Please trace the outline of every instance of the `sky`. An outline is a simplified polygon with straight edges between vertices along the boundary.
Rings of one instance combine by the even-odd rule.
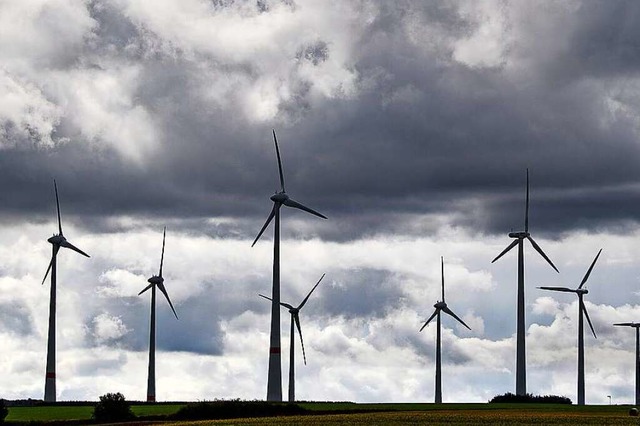
[[[418,331],[440,297],[440,257],[444,256],[447,303],[471,328],[470,332],[448,317],[443,319],[443,401],[484,402],[498,394],[515,391],[516,251],[490,263],[511,241],[506,234],[523,229],[526,168],[531,180],[530,232],[560,271],[558,275],[529,245],[525,246],[528,392],[576,397],[577,297],[541,291],[536,286],[577,286],[600,248],[604,249],[587,283],[586,305],[598,337],[586,334],[586,403],[632,403],[634,392],[634,330],[611,326],[616,322],[640,321],[640,27],[640,4],[633,1],[469,1],[173,0],[4,0],[0,2],[0,298],[0,398],[43,398],[50,282],[41,283],[52,253],[47,239],[57,230],[53,178],[58,183],[64,236],[92,258],[63,249],[58,256],[58,400],[94,400],[108,392],[121,392],[130,400],[145,400],[150,294],[137,295],[159,268],[163,226],[168,227],[163,278],[180,320],[175,319],[166,301],[158,298],[157,400],[265,399],[268,356],[269,303],[257,295],[271,292],[272,226],[252,249],[251,245],[273,205],[269,198],[280,187],[271,130],[277,131],[287,191],[292,198],[328,216],[328,221],[288,207],[282,210],[281,300],[297,305],[323,273],[327,275],[300,314],[307,358],[305,366],[296,341],[296,394],[299,399],[368,402],[428,402],[434,399],[435,324]],[[283,394],[287,389],[289,318],[282,310]]]

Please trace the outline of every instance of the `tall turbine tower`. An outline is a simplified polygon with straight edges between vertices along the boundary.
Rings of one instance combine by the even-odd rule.
[[[84,256],[89,257],[86,253],[74,246],[64,237],[61,224],[60,208],[56,181],[54,179],[54,188],[56,199],[56,203],[59,234],[55,234],[47,240],[52,246],[52,257],[42,282],[43,285],[50,270],[51,272],[51,285],[50,294],[49,317],[46,372],[44,399],[45,402],[56,402],[56,302],[57,254],[61,247],[67,248],[77,252]]]
[[[421,332],[435,316],[437,320],[436,357],[436,370],[435,393],[435,403],[442,404],[442,391],[441,368],[441,312],[444,312],[451,316],[467,328],[471,330],[454,312],[450,310],[445,302],[444,279],[444,266],[443,259],[441,256],[442,293],[442,301],[438,301],[434,306],[435,310],[429,319],[424,324],[419,331]]]
[[[289,389],[288,387],[289,395],[289,402],[295,402],[295,380],[294,343],[295,339],[294,322],[300,337],[304,363],[306,366],[306,358],[299,317],[299,312],[306,303],[312,293],[323,279],[325,275],[324,273],[321,278],[297,307],[291,305],[280,301],[280,305],[288,309],[291,316],[290,339],[290,357],[289,380]],[[268,300],[272,301],[272,299],[259,293],[259,295]]]
[[[636,365],[635,380],[635,404],[640,406],[640,330],[640,323],[629,322],[631,323],[617,323],[612,325],[617,326],[624,326],[631,327],[635,328],[636,337],[636,341],[635,361]]]
[[[289,197],[285,191],[285,187],[282,166],[275,130],[273,130],[273,134],[278,164],[280,183],[280,191],[270,197],[274,204],[272,209],[267,219],[253,243],[252,248],[261,236],[271,221],[275,218],[274,235],[274,249],[272,293],[271,323],[270,338],[269,361],[267,393],[267,401],[282,401],[281,360],[280,315],[279,309],[280,301],[280,209],[282,205],[302,210],[322,218],[326,219],[325,216],[295,201]]]
[[[156,310],[156,286],[162,292],[169,304],[176,318],[178,317],[166,290],[162,274],[166,232],[166,226],[163,232],[163,242],[159,274],[148,279],[149,285],[142,290],[138,295],[140,295],[151,288],[150,334],[149,352],[148,375],[147,402],[156,402],[155,381],[155,348],[156,336],[155,338],[156,324],[155,318]]]
[[[564,287],[537,287],[544,290],[576,293],[579,299],[578,316],[578,368],[577,391],[578,405],[585,405],[585,383],[584,360],[584,332],[583,319],[585,316],[595,339],[597,337],[587,311],[583,300],[583,296],[588,293],[587,289],[583,287],[589,277],[602,250],[600,249],[577,289],[572,289]]]
[[[512,232],[508,234],[510,238],[515,240],[492,261],[492,264],[517,245],[518,247],[518,279],[517,302],[517,332],[516,365],[516,395],[526,395],[526,350],[525,337],[526,333],[525,322],[525,299],[524,276],[524,240],[527,239],[533,247],[551,266],[557,272],[559,272],[551,260],[550,260],[531,236],[528,229],[529,203],[529,175],[527,168],[526,191],[525,220],[523,232]]]

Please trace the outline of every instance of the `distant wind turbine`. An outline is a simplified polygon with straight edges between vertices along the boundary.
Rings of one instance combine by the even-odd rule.
[[[281,160],[275,130],[273,130],[273,134],[278,164],[280,183],[280,191],[270,197],[274,204],[272,209],[266,221],[254,241],[252,247],[256,244],[271,221],[275,218],[274,237],[274,248],[272,294],[271,323],[267,394],[267,400],[272,401],[282,401],[281,355],[280,320],[280,313],[279,309],[280,299],[280,209],[283,205],[305,211],[319,217],[326,219],[325,216],[291,199],[285,191],[285,185]]]
[[[162,292],[170,306],[176,318],[178,317],[166,290],[162,274],[166,232],[166,226],[163,232],[163,242],[159,274],[148,279],[149,285],[140,291],[138,295],[142,294],[151,288],[150,334],[149,351],[148,375],[147,402],[156,402],[155,381],[155,364],[156,322],[156,287]]]
[[[631,327],[635,328],[636,338],[636,343],[635,360],[636,364],[635,379],[635,404],[640,406],[640,330],[640,323],[631,322],[627,323],[617,323],[612,325],[617,326],[622,326]]]
[[[588,293],[587,289],[583,287],[590,275],[601,253],[602,249],[600,249],[579,285],[576,289],[572,289],[565,287],[549,287],[543,286],[537,288],[545,290],[576,293],[579,299],[578,316],[578,381],[577,385],[578,399],[578,405],[585,405],[585,383],[584,360],[584,332],[583,319],[585,316],[595,339],[597,337],[584,303],[583,296]]]
[[[528,228],[529,216],[529,174],[527,168],[525,219],[524,228],[524,232],[512,232],[508,234],[510,238],[516,239],[491,262],[495,262],[517,245],[518,247],[518,279],[517,302],[517,326],[516,371],[516,395],[526,395],[526,347],[525,338],[526,334],[525,323],[525,298],[524,275],[524,240],[527,239],[533,247],[551,266],[556,272],[560,272],[530,235]]]
[[[302,308],[306,303],[310,296],[323,279],[325,275],[324,273],[319,280],[303,300],[296,308],[291,305],[280,301],[280,305],[288,309],[291,316],[290,339],[290,357],[289,380],[289,402],[295,402],[295,377],[294,346],[295,337],[294,322],[300,337],[304,363],[306,366],[306,357],[300,324],[299,313]],[[258,294],[262,297],[268,300],[272,301],[272,299],[264,295]]]
[[[58,225],[59,233],[52,236],[47,241],[52,244],[52,257],[42,282],[43,285],[48,275],[51,270],[51,285],[50,294],[49,319],[46,372],[44,399],[45,402],[56,402],[56,302],[57,254],[61,247],[70,249],[84,256],[89,257],[89,255],[73,245],[64,237],[61,224],[60,208],[56,181],[54,180],[54,187],[56,202]]]
[[[442,301],[438,301],[434,306],[435,310],[433,313],[420,329],[420,332],[431,322],[434,317],[437,318],[436,358],[436,369],[435,392],[435,403],[442,403],[442,390],[441,367],[441,312],[448,314],[470,330],[470,327],[463,322],[452,310],[450,310],[445,302],[444,279],[444,264],[442,256],[441,258],[442,293]]]

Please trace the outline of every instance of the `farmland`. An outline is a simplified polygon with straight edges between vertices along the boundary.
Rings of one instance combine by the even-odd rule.
[[[309,413],[305,415],[215,420],[172,422],[166,417],[155,424],[188,425],[337,425],[370,424],[377,425],[389,424],[405,425],[409,424],[454,425],[509,425],[513,424],[536,425],[639,425],[639,419],[628,415],[629,406],[587,406],[583,407],[551,404],[416,404],[367,404],[307,402],[298,404]],[[92,411],[92,405],[82,405],[62,406],[11,407],[7,421],[19,423],[76,420],[90,420]],[[132,404],[132,410],[138,417],[153,416],[167,416],[175,413],[184,404],[160,404],[156,405]],[[154,424],[155,420],[145,423]]]

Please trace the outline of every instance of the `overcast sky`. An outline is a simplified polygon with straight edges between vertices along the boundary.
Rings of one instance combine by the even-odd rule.
[[[325,221],[297,210],[282,209],[282,300],[296,305],[324,272],[326,277],[300,314],[309,364],[298,363],[296,392],[300,400],[433,401],[435,325],[418,332],[439,297],[440,255],[445,257],[447,303],[473,330],[463,329],[448,317],[443,320],[443,401],[480,402],[515,388],[516,251],[492,265],[490,261],[510,243],[507,233],[523,229],[525,174],[529,167],[531,187],[530,231],[561,272],[557,274],[527,245],[526,254],[528,390],[533,393],[566,395],[576,401],[577,297],[536,290],[539,285],[577,286],[600,247],[604,249],[588,283],[587,306],[599,339],[586,335],[586,403],[633,402],[634,330],[611,327],[614,322],[640,321],[640,6],[635,1],[480,1],[166,0],[5,0],[0,3],[0,259],[0,398],[43,398],[49,287],[40,285],[52,252],[46,239],[56,232],[53,178],[58,182],[65,237],[92,256],[89,260],[63,249],[58,257],[58,399],[94,399],[107,392],[122,391],[128,399],[145,399],[150,295],[136,296],[159,266],[163,225],[168,227],[164,272],[165,284],[181,320],[176,321],[164,299],[158,299],[157,400],[264,399],[266,394],[270,305],[256,295],[271,289],[272,227],[254,248],[250,246],[272,207],[269,197],[280,187],[271,129],[278,133],[287,190],[292,197],[330,217]],[[289,317],[282,311],[284,392],[288,362]]]

